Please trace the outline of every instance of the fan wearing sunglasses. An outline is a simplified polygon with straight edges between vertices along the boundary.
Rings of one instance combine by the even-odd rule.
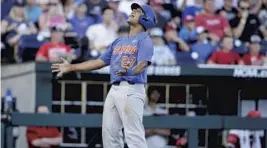
[[[266,34],[266,30],[263,25],[261,25],[259,20],[257,16],[253,14],[249,13],[249,8],[250,6],[248,1],[246,0],[240,0],[238,4],[239,6],[239,12],[238,16],[234,19],[232,20],[231,24],[233,24],[233,33],[235,38],[240,40],[246,43],[249,42],[251,36],[255,34],[260,35],[262,38],[263,34]]]

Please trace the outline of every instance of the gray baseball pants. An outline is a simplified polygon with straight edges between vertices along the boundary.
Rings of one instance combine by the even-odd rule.
[[[144,84],[130,84],[126,81],[122,81],[119,85],[112,85],[112,86],[107,96],[104,106],[103,117],[102,130],[102,134],[103,144],[104,148],[124,148],[123,139],[122,128],[124,128],[125,139],[127,144],[129,148],[147,148],[145,137],[145,133],[142,121],[143,117],[143,113],[145,100],[146,96]]]

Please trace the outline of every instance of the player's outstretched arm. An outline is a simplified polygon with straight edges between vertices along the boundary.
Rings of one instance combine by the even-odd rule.
[[[71,64],[66,60],[63,58],[60,59],[64,62],[62,63],[60,63],[52,64],[51,68],[53,73],[58,72],[57,77],[61,77],[63,74],[68,73],[74,71],[82,71],[87,70],[89,71],[102,68],[103,67],[107,65],[100,59],[92,60],[91,60],[84,62],[76,64]]]

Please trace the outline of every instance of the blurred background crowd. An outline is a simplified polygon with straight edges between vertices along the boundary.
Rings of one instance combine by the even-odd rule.
[[[153,28],[149,31],[154,43],[154,55],[152,61],[154,65],[165,65],[206,63],[211,64],[234,64],[257,65],[267,65],[267,0],[157,0],[1,0],[1,47],[2,63],[8,63],[32,61],[34,60],[43,62],[48,61],[53,62],[58,61],[59,57],[66,57],[69,61],[74,60],[83,61],[92,58],[96,58],[104,52],[113,40],[120,36],[127,36],[128,30],[127,17],[131,12],[130,5],[134,2],[151,5],[156,12],[158,23],[157,27]]]
[[[65,57],[68,61],[77,62],[98,58],[117,37],[128,35],[129,27],[127,23],[127,19],[131,12],[130,5],[135,2],[141,4],[148,4],[152,6],[157,16],[158,23],[156,27],[149,30],[148,31],[153,41],[154,49],[154,54],[152,58],[152,64],[157,65],[193,65],[197,64],[254,65],[260,66],[267,65],[267,0],[1,0],[1,64],[8,63],[21,63],[29,61],[48,62],[58,62],[61,57]],[[188,147],[187,139],[188,133],[184,130],[154,129],[146,129],[147,141],[149,148],[161,148],[167,145],[176,145],[177,148],[184,148]],[[57,129],[53,128],[28,127],[26,136],[29,147],[35,147],[42,146],[47,147],[59,145],[62,141],[62,137]],[[264,135],[262,131],[253,132],[240,130],[230,130],[224,141],[226,148],[234,147],[238,148],[249,147],[261,148],[263,143]],[[153,87],[149,87],[147,94],[148,100],[144,112],[144,116],[161,115],[167,115],[168,111],[159,106],[160,98],[164,98],[165,94]],[[252,118],[261,118],[262,116],[260,112],[252,110],[246,116]],[[36,112],[43,113],[49,113],[47,106],[39,106]],[[194,111],[190,111],[185,114],[187,116],[195,116],[198,114]]]

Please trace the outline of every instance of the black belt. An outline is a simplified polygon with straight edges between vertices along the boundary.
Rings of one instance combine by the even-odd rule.
[[[120,81],[119,82],[115,82],[111,85],[120,85],[121,82]],[[137,84],[136,83],[128,81],[125,82],[127,82],[131,85]]]

